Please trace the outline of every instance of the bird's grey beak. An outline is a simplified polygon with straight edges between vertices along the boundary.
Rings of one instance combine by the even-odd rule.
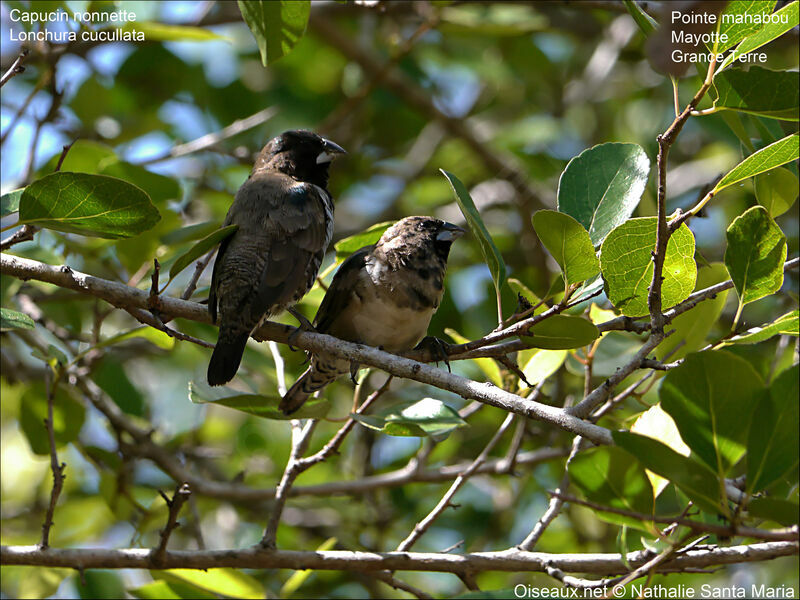
[[[452,242],[465,234],[465,230],[458,226],[448,222],[444,222],[440,231],[436,237],[436,241],[447,241]]]
[[[330,162],[334,159],[337,154],[347,154],[347,152],[339,145],[329,140],[324,139],[323,151],[317,156],[316,163],[319,164]]]

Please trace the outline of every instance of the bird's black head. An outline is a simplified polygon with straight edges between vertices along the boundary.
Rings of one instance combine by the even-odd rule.
[[[377,244],[384,252],[400,254],[413,261],[418,255],[432,252],[446,263],[452,242],[462,236],[465,232],[462,228],[450,223],[435,218],[423,216],[413,216],[402,219],[387,229]]]
[[[303,130],[289,130],[269,141],[259,154],[254,167],[254,172],[264,169],[276,170],[286,174],[300,181],[310,182],[326,189],[328,178],[328,168],[335,155],[347,153],[343,148],[311,131]]]

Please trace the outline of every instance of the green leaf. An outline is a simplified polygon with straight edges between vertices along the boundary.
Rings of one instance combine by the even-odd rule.
[[[601,249],[600,263],[609,299],[624,315],[637,317],[648,314],[647,298],[652,281],[653,267],[652,255],[656,241],[657,217],[645,217],[631,219],[614,229],[606,238]],[[669,237],[663,266],[662,305],[665,310],[685,300],[694,289],[697,275],[697,267],[694,260],[695,242],[693,233],[684,224]]]
[[[506,279],[506,267],[502,256],[493,241],[472,199],[464,185],[455,175],[444,170],[439,169],[448,180],[455,195],[456,201],[472,233],[478,239],[484,259],[491,272],[495,287],[498,292]]]
[[[786,237],[763,206],[755,206],[736,218],[727,230],[726,235],[728,244],[725,253],[724,261],[740,299],[740,306],[779,291],[783,283],[783,267],[787,252]]]
[[[779,523],[785,526],[797,525],[800,521],[800,506],[795,502],[777,498],[762,497],[752,499],[748,504],[747,508],[748,512],[751,516]]]
[[[770,170],[800,157],[800,135],[792,134],[765,147],[750,155],[730,171],[718,182],[713,191],[715,194],[726,187],[753,176]]]
[[[759,203],[767,209],[770,215],[774,218],[786,212],[791,208],[798,196],[798,177],[787,168],[779,167],[758,175],[754,178],[756,197]]]
[[[646,37],[656,30],[658,26],[657,22],[638,5],[638,3],[633,0],[623,0],[623,3],[628,12]]]
[[[151,571],[151,575],[156,579],[167,581],[171,585],[175,582],[197,587],[204,591],[230,598],[259,599],[265,597],[265,590],[262,584],[254,577],[236,569],[230,568],[214,568],[202,571],[191,569],[171,569],[163,571]]]
[[[170,41],[191,41],[198,42],[229,39],[205,28],[189,26],[168,24],[151,21],[137,21],[135,22],[129,22],[119,29],[123,31],[139,31],[143,33],[146,40],[151,42]]]
[[[627,221],[638,204],[648,179],[650,162],[644,150],[636,144],[606,143],[587,149],[569,162],[560,179],[558,190],[558,211],[572,216],[588,231],[593,245],[599,245],[613,228]]]
[[[20,427],[25,435],[33,452],[39,455],[49,455],[50,451],[48,436],[44,423],[48,415],[48,406],[46,389],[43,383],[35,382],[23,394],[20,400]],[[83,405],[75,400],[62,386],[57,386],[54,391],[53,410],[53,423],[56,445],[59,448],[77,439],[85,418],[85,409]]]
[[[415,437],[429,436],[435,441],[443,441],[453,430],[467,425],[456,411],[437,399],[429,398],[411,402],[404,402],[387,408],[373,415],[362,415],[351,413],[351,417],[369,428],[377,430],[392,436]]]
[[[797,337],[800,333],[798,323],[798,310],[794,310],[782,316],[771,322],[758,327],[752,328],[741,334],[735,336],[724,341],[722,345],[743,344],[755,344],[766,340],[776,335],[791,335]]]
[[[170,281],[194,261],[202,256],[226,238],[233,234],[238,229],[238,225],[234,224],[221,228],[205,237],[192,246],[189,250],[180,256],[172,265],[169,271]]]
[[[592,242],[586,229],[570,215],[550,210],[539,210],[532,216],[532,223],[539,238],[561,268],[567,285],[587,280],[595,276],[600,270],[599,263]]]
[[[126,373],[122,363],[113,359],[113,355],[109,353],[103,357],[99,365],[94,368],[92,374],[92,379],[114,402],[126,414],[142,417],[147,416],[147,404],[143,395],[132,383]]]
[[[273,420],[280,420],[303,419],[307,418],[320,419],[325,417],[331,408],[331,404],[326,398],[311,398],[305,402],[301,408],[290,415],[284,414],[278,407],[280,398],[254,394],[243,394],[220,396],[226,392],[218,392],[195,382],[189,382],[189,397],[192,402],[198,404],[211,404],[228,407],[258,417]]]
[[[159,212],[152,204],[146,193],[139,188],[117,178],[79,173],[57,172],[36,181],[26,187],[20,202],[20,222],[33,224],[60,231],[111,239],[132,237],[153,227],[160,219]]]
[[[555,350],[560,349],[570,349],[582,347],[594,341],[600,334],[596,326],[590,321],[582,317],[563,315],[552,315],[529,329],[530,334],[521,338],[527,348],[539,348]]]
[[[689,456],[691,452],[690,448],[683,442],[673,418],[661,408],[660,403],[656,403],[647,410],[639,415],[631,427],[630,431],[656,440],[664,444],[682,456]],[[656,497],[661,493],[668,483],[664,478],[648,470],[647,475]]]
[[[110,570],[88,569],[80,576],[75,577],[74,584],[78,591],[81,599],[116,598],[125,598],[125,590],[123,581],[119,573]]]
[[[367,229],[363,231],[343,239],[336,243],[334,247],[336,254],[336,260],[341,261],[345,259],[355,252],[363,247],[375,244],[389,227],[394,224],[394,221],[386,221],[371,226]]]
[[[798,2],[794,1],[782,8],[773,15],[773,19],[778,21],[776,22],[771,21],[754,33],[748,35],[739,45],[723,62],[719,69],[724,69],[736,59],[743,56],[772,41],[800,24],[798,17]]]
[[[99,174],[106,175],[126,181],[142,189],[155,204],[163,204],[170,200],[179,199],[181,192],[180,186],[176,180],[150,171],[138,165],[119,160],[115,157],[103,160],[99,165]]]
[[[34,322],[27,314],[10,309],[4,308],[0,308],[0,331],[7,331],[15,329],[34,329],[35,325]]]
[[[518,356],[518,362],[522,366],[522,370],[529,383],[534,386],[543,381],[556,372],[566,359],[568,354],[567,350],[555,350],[533,349],[521,351]],[[521,381],[520,388],[524,387],[525,383]]]
[[[607,446],[593,449],[579,454],[569,463],[570,480],[580,488],[588,500],[610,507],[649,515],[653,515],[654,497],[651,485],[641,464],[621,448]],[[653,533],[653,523],[612,513],[599,512],[594,513],[600,518],[613,523],[635,527],[648,533]]]
[[[720,478],[725,477],[744,454],[749,423],[759,397],[763,391],[763,383],[759,375],[747,361],[726,351],[705,351],[688,355],[682,364],[666,373],[659,392],[662,407],[674,420],[682,438],[696,456],[717,473]]]
[[[797,432],[800,425],[800,412],[798,412],[798,397],[800,397],[800,367],[796,364],[778,375],[769,387],[769,393],[762,396],[753,415],[747,446],[747,474],[746,478],[748,493],[761,492],[798,465],[798,455],[800,451]]]
[[[721,53],[737,44],[744,38],[762,29],[764,24],[758,21],[758,16],[762,17],[772,13],[776,1],[754,0],[731,0],[725,9],[718,17],[720,39],[724,33],[727,38],[725,42],[720,41],[714,45],[713,51]]]
[[[310,0],[238,0],[238,6],[245,22],[251,31],[257,43],[261,55],[262,63],[265,67],[289,53],[304,35],[310,12]]]
[[[219,229],[219,221],[204,221],[169,231],[162,236],[161,240],[164,244],[175,245],[190,241],[201,239]]]
[[[499,367],[494,359],[486,357],[487,358],[468,359],[476,364],[492,383],[501,388],[503,384],[502,376]],[[445,328],[444,332],[449,336],[458,344],[463,344],[471,341],[452,328]]]
[[[61,166],[60,172],[75,172],[95,174],[100,174],[101,163],[105,163],[110,160],[118,160],[113,148],[106,144],[89,140],[76,140],[70,148]],[[38,172],[43,175],[50,174],[54,171],[62,154],[61,150],[52,156]]]
[[[508,278],[507,282],[514,293],[520,295],[528,301],[533,306],[535,306],[541,302],[541,299],[521,281],[515,278]],[[542,303],[539,307],[534,310],[533,315],[537,315],[547,310],[548,308],[546,304]]]
[[[725,306],[729,290],[723,290],[714,297],[699,303],[690,310],[678,315],[671,323],[669,328],[675,332],[661,342],[654,351],[656,357],[660,360],[665,360],[668,356],[671,361],[677,360],[707,345],[707,338],[717,321]],[[724,264],[717,262],[698,269],[697,281],[695,291],[704,289],[727,280],[729,276]]]
[[[192,599],[211,600],[218,598],[217,594],[210,593],[188,583],[174,582],[169,582],[161,580],[149,583],[134,589],[127,590],[127,593],[136,598],[147,600],[167,600],[184,599],[188,600]]]
[[[635,433],[620,431],[613,431],[612,435],[615,443],[627,451],[647,468],[675,484],[689,496],[698,506],[714,514],[722,511],[723,506],[720,496],[721,489],[716,474],[707,467],[689,457],[685,457],[658,441]]]
[[[19,210],[20,199],[24,191],[24,187],[19,189],[9,192],[0,196],[0,217],[5,217]]]
[[[754,114],[777,119],[796,121],[799,103],[796,72],[782,71],[773,71],[752,65],[747,71],[739,69],[729,69],[715,76],[712,90],[715,96],[713,106],[720,110],[732,110]]]
[[[286,581],[281,588],[278,597],[283,598],[289,598],[296,592],[315,571],[312,569],[301,569],[294,572]],[[315,550],[319,552],[329,551],[335,548],[338,540],[334,537],[330,537]]]
[[[171,337],[166,333],[149,326],[141,326],[130,330],[119,333],[102,341],[95,346],[97,348],[104,348],[122,342],[133,339],[143,339],[148,341],[158,347],[165,350],[171,350],[175,344],[175,339]]]

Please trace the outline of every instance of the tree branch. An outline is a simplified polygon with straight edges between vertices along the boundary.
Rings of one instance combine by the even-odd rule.
[[[228,549],[208,551],[166,551],[161,569],[183,568],[202,569],[227,567],[238,568],[273,569],[280,568],[355,571],[392,571],[403,570],[458,573],[492,571],[519,572],[546,572],[548,567],[564,571],[607,575],[626,573],[653,558],[650,551],[631,552],[624,557],[613,553],[559,554],[523,552],[512,549],[494,552],[481,552],[459,555],[438,553],[333,551],[310,551],[264,550],[258,547],[243,549]],[[0,547],[0,564],[57,567],[80,569],[101,568],[152,568],[151,549],[121,549],[113,550],[97,548],[43,550],[37,546],[4,546]],[[798,543],[783,541],[724,547],[700,548],[679,553],[658,567],[661,572],[747,562],[759,562],[785,556],[798,555]]]

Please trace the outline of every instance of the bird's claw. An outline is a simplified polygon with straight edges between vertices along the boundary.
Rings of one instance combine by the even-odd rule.
[[[450,345],[443,340],[434,336],[426,336],[417,346],[415,349],[420,350],[426,350],[430,352],[436,365],[438,366],[439,362],[444,362],[449,372],[452,372],[448,358]]]
[[[360,364],[354,361],[350,363],[350,374],[352,382],[356,385],[358,384],[357,379],[357,375],[360,368]]]
[[[293,352],[297,350],[293,344],[296,336],[303,332],[312,332],[316,333],[316,329],[308,319],[293,307],[291,307],[286,310],[298,320],[300,324],[289,336],[287,342],[288,347]]]

